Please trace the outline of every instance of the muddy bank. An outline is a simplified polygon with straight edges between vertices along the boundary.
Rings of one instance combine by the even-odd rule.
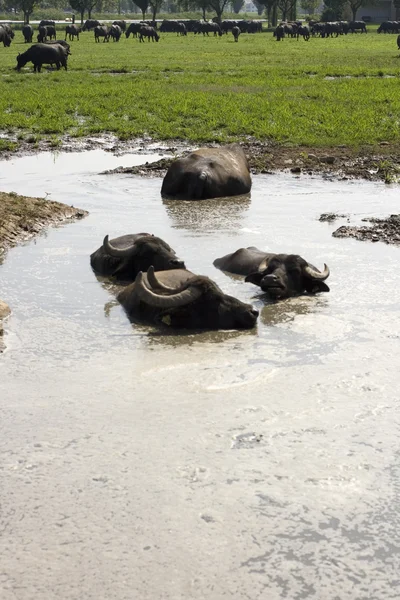
[[[251,169],[254,174],[287,171],[296,175],[307,174],[315,174],[340,179],[365,179],[371,181],[383,181],[387,183],[395,183],[400,180],[400,145],[383,141],[377,146],[367,146],[359,148],[343,147],[332,148],[299,146],[295,147],[282,145],[271,142],[248,140],[239,140],[248,157]],[[122,141],[112,134],[88,138],[75,138],[70,136],[54,139],[41,139],[39,135],[33,135],[23,140],[11,137],[9,147],[4,146],[0,151],[0,160],[46,151],[85,151],[101,148],[115,155],[122,155],[128,153],[144,153],[161,151],[166,154],[171,154],[171,159],[163,160],[159,163],[145,164],[139,167],[117,169],[109,172],[129,173],[152,177],[163,176],[172,159],[198,147],[210,145],[179,140],[154,140],[149,137],[145,138]]]
[[[9,306],[4,302],[0,299],[0,353],[4,351],[5,347],[4,341],[3,339],[4,333],[3,324],[3,320],[7,318],[11,312]]]
[[[14,193],[8,193],[0,192],[0,259],[5,250],[15,245],[32,237],[49,225],[57,225],[68,220],[79,219],[87,215],[87,211],[60,203],[40,198],[34,198],[18,195]]]
[[[383,145],[378,148],[357,150],[346,148],[327,148],[290,147],[255,142],[241,144],[245,151],[253,174],[267,174],[279,171],[287,171],[295,175],[320,175],[333,178],[344,179],[365,179],[371,181],[383,181],[387,183],[397,183],[400,176],[398,165],[400,158],[400,149],[396,147]],[[146,163],[139,166],[127,167],[106,171],[107,174],[118,173],[125,173],[153,177],[163,177],[172,161],[190,148],[181,146],[166,149],[165,151],[174,153],[173,157],[161,160],[155,163]]]
[[[344,238],[354,238],[361,241],[383,242],[389,244],[400,245],[400,214],[394,214],[386,218],[367,218],[361,219],[365,222],[368,222],[372,224],[371,226],[348,226],[344,225],[340,227],[332,233],[333,237]]]

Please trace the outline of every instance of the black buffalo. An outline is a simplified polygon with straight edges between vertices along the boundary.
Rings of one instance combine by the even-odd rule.
[[[359,29],[361,33],[367,33],[366,25],[364,21],[350,21],[349,24],[349,31],[352,33],[356,33]]]
[[[96,27],[101,25],[101,23],[97,20],[91,19],[87,19],[89,20],[86,20],[82,28],[82,30],[83,32],[92,30],[93,29]]]
[[[14,39],[15,35],[15,34],[10,25],[5,23],[1,25],[6,32],[9,36],[12,39],[10,40]]]
[[[308,26],[304,26],[302,25],[298,27],[297,32],[297,38],[298,40],[301,35],[305,41],[309,41],[310,37],[310,32]]]
[[[68,55],[70,55],[71,54],[70,49],[70,44],[64,40],[54,40],[45,42],[47,45],[59,45],[63,47]]]
[[[103,43],[107,41],[108,43],[109,39],[109,31],[110,31],[108,26],[102,25],[104,26],[96,26],[94,29],[94,34],[95,42],[100,42],[100,37],[103,37]]]
[[[118,25],[116,26],[120,27],[121,31],[124,32],[126,31],[126,21],[124,20],[115,20],[117,21],[113,21],[112,25]]]
[[[209,33],[213,33],[215,38],[215,36],[222,36],[223,34],[220,26],[218,23],[210,22],[206,22],[200,21],[198,24],[196,33],[203,33],[203,36],[207,35],[209,37]]]
[[[25,41],[25,43],[32,43],[32,42],[34,31],[32,26],[28,24],[26,24],[22,29],[22,33],[24,37]]]
[[[281,24],[277,26],[274,31],[273,36],[276,37],[276,41],[279,41],[285,37],[285,29],[284,25]]]
[[[125,33],[127,39],[132,33],[133,37],[137,37],[138,33],[139,33],[140,29],[143,25],[143,23],[139,22],[140,23],[136,22],[135,23],[131,23]]]
[[[51,26],[55,27],[55,25],[56,25],[54,20],[41,20],[39,24],[39,27],[44,26]]]
[[[61,44],[53,44],[39,43],[32,46],[25,52],[17,56],[17,65],[16,70],[19,71],[28,62],[32,62],[34,66],[34,71],[40,72],[43,64],[55,64],[59,71],[61,65],[67,70],[67,64],[68,52]]]
[[[110,29],[109,32],[109,38],[110,36],[113,40],[114,41],[118,42],[122,34],[122,31],[119,25],[115,24],[113,24]]]
[[[165,196],[188,200],[198,200],[246,194],[251,190],[251,180],[247,158],[239,144],[232,144],[216,148],[202,148],[191,153],[186,157],[175,160],[170,166],[163,180],[161,194]]]
[[[39,28],[39,32],[37,37],[37,41],[40,43],[47,41],[48,37],[51,41],[52,38],[56,39],[56,31],[55,27],[48,25],[50,26],[40,26]]]
[[[297,255],[278,254],[266,253],[254,247],[240,249],[233,253],[214,260],[214,266],[224,271],[231,273],[245,276],[245,281],[250,282],[260,287],[265,292],[275,299],[281,299],[304,293],[329,292],[329,288],[324,282],[330,275],[329,269],[326,264],[322,273],[312,265]]]
[[[238,42],[238,39],[241,32],[240,28],[238,26],[234,26],[232,29],[232,32],[234,39],[235,42]]]
[[[399,33],[400,27],[400,23],[397,21],[385,21],[384,23],[383,21],[377,30],[377,33]]]
[[[121,291],[117,298],[124,308],[130,319],[159,323],[165,323],[174,328],[199,329],[249,329],[254,327],[259,313],[252,306],[226,294],[211,280],[207,277],[196,275],[189,271],[182,269],[157,272],[151,267],[146,274],[139,272],[134,282]]]
[[[142,25],[139,30],[139,40],[140,42],[144,42],[144,38],[147,37],[149,42],[150,40],[158,42],[160,38],[160,37],[154,27],[152,27],[148,25]]]
[[[0,27],[0,43],[2,42],[4,47],[9,47],[11,44],[11,39],[9,35],[6,31],[1,25]]]
[[[81,27],[78,26],[74,24],[70,24],[72,25],[67,25],[65,29],[65,40],[67,40],[67,35],[72,42],[75,36],[79,42],[79,35],[82,31]]]
[[[398,35],[397,40],[397,46],[400,51],[400,35]]]
[[[124,235],[109,241],[107,235],[101,247],[96,250],[90,257],[91,266],[98,275],[110,277],[114,277],[118,280],[132,283],[139,271],[145,271],[152,265],[159,271],[171,269],[180,269],[185,268],[185,264],[176,255],[175,251],[163,240],[148,233]]]

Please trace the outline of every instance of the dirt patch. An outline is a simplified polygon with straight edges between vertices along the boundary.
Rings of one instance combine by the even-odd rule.
[[[386,218],[366,218],[362,220],[373,224],[370,226],[341,226],[331,234],[335,237],[346,238],[350,237],[362,241],[369,241],[376,242],[380,241],[389,244],[400,245],[400,214],[394,214]]]
[[[246,143],[241,144],[248,158],[252,174],[267,174],[279,171],[287,171],[296,176],[307,175],[316,175],[343,180],[350,179],[365,179],[371,181],[382,181],[386,183],[397,183],[400,179],[400,171],[398,167],[400,160],[400,147],[383,144],[378,149],[366,148],[359,150],[347,148],[328,148],[288,147],[258,142]],[[176,158],[176,154],[183,154],[190,149],[181,145],[176,148],[165,148],[165,152],[174,151],[173,157],[155,162],[132,167],[122,167],[105,172],[108,174],[121,173],[139,175],[149,177],[163,177],[172,161]]]
[[[0,260],[5,250],[36,235],[47,226],[52,225],[58,225],[68,220],[72,220],[81,218],[87,215],[87,211],[60,203],[40,198],[34,198],[17,195],[16,193],[6,193],[0,192]]]
[[[349,215],[329,212],[331,213],[322,213],[319,218],[318,220],[321,222],[332,222],[338,219],[343,218],[348,218]]]

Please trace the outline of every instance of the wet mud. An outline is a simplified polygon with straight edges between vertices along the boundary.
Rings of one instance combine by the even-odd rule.
[[[393,214],[386,218],[376,218],[374,217],[361,219],[362,221],[371,223],[371,226],[348,226],[344,225],[340,227],[332,233],[332,237],[343,238],[354,238],[360,241],[382,242],[389,244],[400,245],[400,214]]]

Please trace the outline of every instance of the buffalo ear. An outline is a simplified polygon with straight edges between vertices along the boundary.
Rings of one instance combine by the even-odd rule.
[[[255,272],[246,276],[245,281],[245,282],[249,282],[254,284],[260,286],[262,278],[263,278],[263,273],[259,272]]]
[[[319,280],[307,279],[305,283],[305,288],[307,292],[315,294],[315,293],[324,292],[328,292],[331,290],[330,289],[325,282]]]

